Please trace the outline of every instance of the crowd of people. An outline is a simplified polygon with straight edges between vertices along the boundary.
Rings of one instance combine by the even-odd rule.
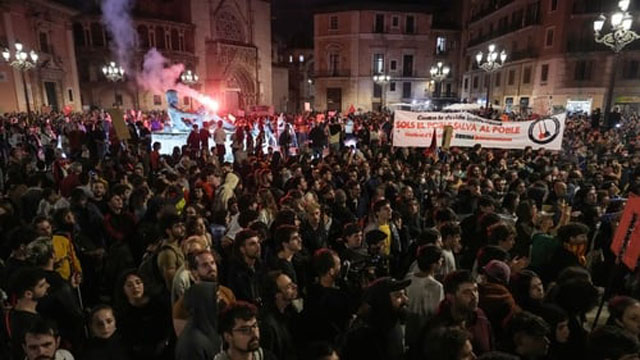
[[[187,144],[168,155],[152,139],[151,125],[164,117],[160,112],[127,116],[129,140],[119,140],[108,115],[99,110],[75,114],[5,114],[0,117],[0,289],[4,299],[0,340],[0,359],[122,359],[231,360],[248,359],[311,360],[408,359],[434,360],[501,359],[637,359],[640,348],[640,283],[638,274],[619,264],[609,248],[627,198],[640,193],[640,118],[628,116],[616,127],[602,126],[584,114],[567,118],[562,151],[461,148],[416,149],[392,147],[392,113],[309,114],[284,117],[284,129],[273,142],[265,137],[264,127],[278,128],[275,117],[238,119],[229,155],[221,123],[194,130]],[[585,318],[602,299],[607,300],[608,320],[590,329]]]

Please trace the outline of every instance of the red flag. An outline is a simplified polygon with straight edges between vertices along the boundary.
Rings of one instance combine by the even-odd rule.
[[[425,157],[431,157],[435,160],[437,157],[437,132],[435,128],[434,127],[434,132],[433,132],[431,144],[424,152]]]
[[[348,114],[351,114],[356,112],[356,110],[353,104],[351,104],[350,108],[348,110]]]
[[[622,257],[622,261],[627,267],[633,271],[636,267],[640,253],[640,197],[630,195],[617,228],[611,245],[611,249],[614,254]]]

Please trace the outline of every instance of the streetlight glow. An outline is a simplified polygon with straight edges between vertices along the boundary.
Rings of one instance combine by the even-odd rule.
[[[11,59],[11,51],[6,47],[2,52],[2,57],[13,68],[21,72],[21,74],[24,91],[25,100],[28,116],[31,117],[31,112],[29,100],[29,95],[27,89],[27,85],[25,77],[25,72],[36,67],[39,56],[33,49],[29,52],[23,51],[24,47],[22,43],[16,42],[14,45],[15,50],[13,56],[14,60]]]
[[[507,54],[504,49],[498,53],[494,44],[488,46],[489,51],[484,58],[482,51],[476,55],[476,60],[479,68],[483,70],[489,74],[489,81],[487,84],[487,96],[486,103],[485,107],[488,108],[489,104],[490,93],[491,83],[491,74],[496,71],[502,68],[507,58]],[[483,63],[483,58],[486,60]]]

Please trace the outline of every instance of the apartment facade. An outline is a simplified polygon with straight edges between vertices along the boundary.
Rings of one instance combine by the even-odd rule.
[[[366,111],[379,109],[384,106],[391,108],[399,104],[427,103],[442,97],[457,98],[460,80],[458,68],[460,31],[453,29],[436,29],[433,25],[433,9],[423,6],[396,4],[368,4],[364,3],[329,7],[318,9],[314,16],[314,73],[315,109],[346,111],[352,107]],[[430,68],[439,61],[453,69],[443,83],[437,83],[430,78]],[[391,79],[384,83],[375,83],[374,75],[388,75]]]
[[[0,47],[10,48],[12,57],[16,42],[22,43],[26,52],[35,51],[39,56],[36,67],[24,73],[24,83],[20,71],[13,68],[0,57],[0,113],[14,111],[26,111],[28,102],[32,111],[61,110],[66,107],[75,110],[80,110],[81,106],[79,85],[76,64],[76,53],[74,48],[72,32],[72,18],[77,14],[76,10],[59,2],[43,0],[9,0],[0,3]]]
[[[616,0],[474,0],[469,2],[465,15],[468,20],[462,36],[464,49],[463,54],[462,98],[470,102],[485,103],[488,85],[490,85],[490,102],[492,106],[509,110],[525,110],[545,114],[553,111],[570,110],[591,111],[596,108],[604,108],[611,71],[615,70],[616,84],[614,91],[614,102],[623,107],[637,108],[640,103],[639,84],[640,44],[633,44],[620,55],[619,65],[614,69],[613,62],[614,56],[611,50],[594,42],[593,22],[600,13],[607,13],[616,9]],[[480,51],[486,53],[489,44],[495,44],[497,51],[506,50],[508,58],[503,68],[490,75],[477,67],[475,56]]]

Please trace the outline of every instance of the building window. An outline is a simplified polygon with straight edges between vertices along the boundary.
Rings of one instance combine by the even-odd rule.
[[[508,85],[513,86],[515,82],[515,70],[510,70],[508,74]]]
[[[527,84],[531,83],[531,67],[527,67],[524,69],[523,76],[523,84]]]
[[[403,60],[403,76],[406,77],[410,77],[414,75],[412,75],[413,67],[413,55],[404,55]]]
[[[406,20],[405,29],[405,33],[409,34],[413,34],[415,31],[415,17],[413,16],[407,16]]]
[[[436,40],[436,55],[446,54],[447,48],[446,38],[441,36],[438,36]]]
[[[303,63],[305,59],[303,54],[300,54],[299,57],[299,62],[302,63]]]
[[[390,92],[395,92],[396,90],[396,83],[394,82],[390,82],[390,84],[389,88]]]
[[[339,55],[337,54],[330,54],[329,57],[329,70],[332,75],[337,75],[337,73],[339,65]]]
[[[293,55],[289,55],[289,63],[293,63]]]
[[[394,28],[398,28],[399,26],[399,17],[397,16],[393,16],[392,19],[392,27]]]
[[[375,83],[374,81],[373,86],[373,97],[376,98],[381,98],[382,96],[382,88],[381,84]]]
[[[558,2],[558,0],[551,0],[550,5],[550,11],[554,11],[557,10]]]
[[[412,96],[412,86],[411,82],[404,82],[403,85],[402,97],[405,98],[411,98]]]
[[[545,47],[552,47],[554,42],[554,28],[552,27],[548,28],[547,28],[546,32],[545,41]]]
[[[162,103],[161,96],[159,95],[154,95],[153,97],[153,101],[154,105],[162,105]]]
[[[115,95],[115,105],[117,105],[121,106],[123,103],[123,99],[122,95],[123,94],[117,93]]]
[[[68,101],[70,102],[74,102],[74,98],[73,89],[69,88],[68,91]]]
[[[383,33],[384,31],[384,14],[376,14],[375,19],[375,25],[374,32],[377,33]]]
[[[466,78],[464,80],[464,90],[468,90],[469,81],[468,80],[470,79]]]
[[[639,67],[640,63],[638,60],[630,60],[632,61],[628,61],[625,65],[624,72],[624,78],[627,79],[636,79],[640,77]]]
[[[186,96],[184,97],[183,98],[183,104],[185,105],[189,105],[190,101],[190,97]]]
[[[495,87],[500,87],[501,83],[501,72],[497,72],[495,75]]]
[[[49,53],[50,51],[50,49],[48,35],[46,32],[40,32],[39,35],[40,50],[44,53]]]
[[[391,60],[390,63],[390,70],[394,71],[397,70],[397,61],[395,60]]]
[[[331,16],[330,19],[330,30],[337,30],[338,28],[338,16]]]
[[[475,76],[473,79],[473,89],[477,89],[479,85],[479,80],[478,76]]]
[[[547,64],[543,64],[541,67],[541,83],[545,83],[548,81],[549,65]]]
[[[581,81],[590,80],[591,78],[591,63],[590,61],[582,60],[578,60],[576,63],[574,74],[574,80],[577,81]]]
[[[373,59],[373,68],[372,70],[373,74],[380,74],[384,72],[384,55],[382,54],[374,54]]]

